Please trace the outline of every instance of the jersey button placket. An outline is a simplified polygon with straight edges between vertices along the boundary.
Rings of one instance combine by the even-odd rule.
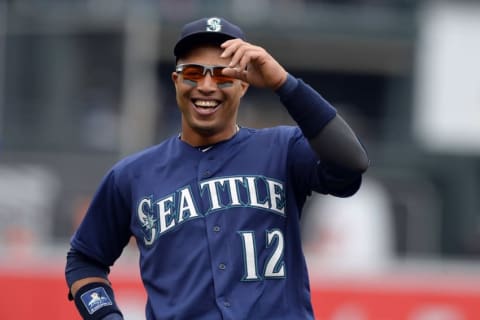
[[[204,171],[202,175],[203,178],[208,178],[212,175],[211,171],[207,169],[207,170]]]

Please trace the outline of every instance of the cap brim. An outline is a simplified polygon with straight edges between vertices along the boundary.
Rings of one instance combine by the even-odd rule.
[[[203,32],[201,33],[196,33],[185,37],[178,41],[174,48],[174,54],[177,58],[183,55],[194,47],[205,44],[210,44],[219,45],[227,40],[234,39],[234,37],[223,33],[213,32]]]

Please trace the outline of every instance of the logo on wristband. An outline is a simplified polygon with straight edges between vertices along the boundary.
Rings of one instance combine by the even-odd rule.
[[[91,314],[105,306],[109,306],[113,304],[112,301],[106,292],[104,288],[98,287],[93,289],[89,290],[81,295],[81,300],[84,305],[89,313]]]

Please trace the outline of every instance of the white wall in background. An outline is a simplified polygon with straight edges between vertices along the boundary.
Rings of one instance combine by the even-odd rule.
[[[435,1],[426,5],[419,16],[420,36],[417,45],[416,85],[415,89],[413,121],[414,134],[418,141],[428,149],[465,154],[480,154],[480,2],[451,2]]]

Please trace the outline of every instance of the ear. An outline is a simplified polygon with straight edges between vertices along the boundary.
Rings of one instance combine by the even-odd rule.
[[[178,74],[177,72],[172,72],[171,77],[172,80],[175,84],[177,80],[179,75]]]
[[[241,97],[243,97],[246,93],[249,87],[249,83],[248,83],[244,81],[240,81],[241,91]]]
[[[176,72],[172,72],[171,77],[171,79],[175,87],[175,90],[178,90],[178,83],[177,81],[179,77],[179,74]]]

